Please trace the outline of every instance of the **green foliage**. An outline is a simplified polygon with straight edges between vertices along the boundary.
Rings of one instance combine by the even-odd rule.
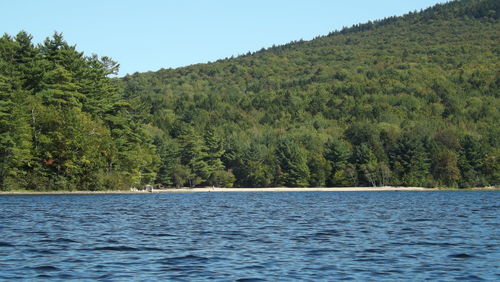
[[[309,185],[309,181],[310,173],[309,169],[307,165],[306,152],[295,142],[291,139],[284,139],[279,141],[276,151],[276,155],[278,160],[280,169],[282,173],[281,178],[281,182],[290,187],[304,187]]]
[[[331,167],[328,161],[320,154],[311,154],[307,163],[310,173],[310,177],[309,182],[310,186],[317,187],[325,187],[329,179],[330,174],[331,170]]]
[[[390,185],[423,186],[446,185],[474,186],[497,185],[495,153],[498,148],[500,114],[498,64],[498,2],[491,0],[462,0],[439,5],[424,11],[354,26],[310,41],[300,41],[213,63],[127,76],[122,81],[126,97],[143,108],[141,115],[183,146],[187,140],[181,139],[175,124],[188,123],[204,142],[198,141],[200,148],[193,147],[194,159],[206,163],[208,168],[197,173],[201,185],[210,184],[211,172],[231,169],[236,178],[235,186],[313,186]],[[210,157],[207,132],[217,132],[219,146],[214,157]],[[481,145],[464,141],[465,136],[474,136]]]
[[[191,181],[195,176],[189,167],[181,164],[178,164],[173,166],[172,170],[172,174],[175,182],[175,187],[180,188],[184,186],[188,181],[190,181],[190,185],[192,185]]]
[[[212,173],[208,182],[214,186],[221,187],[232,187],[236,179],[235,178],[235,177],[233,173],[229,171],[217,170]]]
[[[206,160],[208,156],[207,152],[207,148],[202,137],[196,132],[192,126],[188,125],[183,125],[179,139],[181,145],[180,156],[181,163],[187,166],[193,174],[188,178],[190,187],[193,187],[207,180],[210,175],[210,168]]]
[[[450,187],[455,187],[460,176],[460,171],[457,166],[457,158],[456,154],[452,151],[448,150],[444,150],[439,152],[434,159],[433,168],[433,175],[440,185],[444,185]]]
[[[461,149],[459,153],[458,161],[458,165],[461,172],[460,186],[465,187],[471,187],[484,185],[488,182],[484,178],[485,173],[485,169],[484,162],[486,157],[485,150],[482,145],[480,141],[476,138],[467,134],[461,141]]]
[[[471,187],[476,186],[494,186],[500,184],[500,95],[499,54],[498,50],[499,2],[495,0],[459,0],[437,5],[421,12],[353,26],[310,41],[299,41],[212,63],[131,75],[111,80],[107,75],[115,73],[119,65],[107,57],[85,56],[66,43],[58,32],[38,46],[33,45],[29,34],[22,32],[14,37],[6,35],[0,39],[0,189],[84,189],[93,190],[123,188],[154,182],[166,186],[234,186],[238,187],[299,186],[382,186],[386,185]]]
[[[350,171],[352,171],[352,167],[348,166],[350,157],[352,153],[348,143],[342,140],[336,139],[332,139],[326,146],[325,158],[329,163],[331,170],[328,181],[327,182],[328,186],[357,186],[357,179],[353,181]]]
[[[236,177],[235,186],[323,186],[390,185],[423,186],[447,185],[474,186],[498,185],[497,160],[500,121],[498,30],[500,30],[498,0],[462,0],[437,5],[424,11],[354,26],[310,41],[300,41],[213,63],[126,76],[121,81],[127,99],[134,104],[144,121],[152,124],[178,143],[190,157],[182,157],[180,162],[192,169],[200,185],[212,184],[211,175],[217,171],[231,170]],[[195,133],[192,140],[182,136],[178,124],[190,124]],[[216,132],[217,142],[209,139]],[[474,141],[468,141],[467,136],[474,136]]]
[[[106,76],[117,66],[108,58],[86,57],[64,41],[62,35],[57,33],[36,47],[31,42],[32,37],[25,32],[21,32],[13,38],[5,34],[0,41],[0,189],[59,190],[96,190],[121,189],[153,181],[156,175],[157,155],[148,135],[140,135],[142,126],[131,119],[127,106],[114,82]]]
[[[393,166],[392,170],[399,181],[398,185],[419,186],[429,185],[426,182],[430,167],[428,154],[425,149],[422,141],[416,136],[405,134],[399,137],[399,139],[395,146],[389,153],[389,157]]]

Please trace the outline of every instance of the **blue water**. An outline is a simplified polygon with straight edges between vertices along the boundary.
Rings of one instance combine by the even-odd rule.
[[[24,279],[29,280],[55,280],[90,279],[130,281],[128,280],[238,280],[242,281],[329,280],[500,280],[499,215],[500,191],[477,191],[449,192],[433,191],[429,192],[331,192],[277,193],[212,193],[178,194],[10,196],[0,196],[0,280]]]

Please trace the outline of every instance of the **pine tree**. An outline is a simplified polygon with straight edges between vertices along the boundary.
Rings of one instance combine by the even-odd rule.
[[[458,165],[461,172],[461,186],[470,187],[477,186],[481,186],[485,184],[483,179],[484,167],[483,163],[485,158],[485,151],[480,142],[475,138],[467,134],[461,141],[461,145],[462,149],[459,154],[458,159]]]
[[[334,139],[326,145],[325,158],[330,163],[331,171],[328,180],[328,186],[339,186],[352,185],[355,183],[350,183],[348,174],[346,170],[351,154],[350,148],[346,142],[338,139]]]
[[[222,141],[216,134],[214,128],[210,127],[206,130],[205,139],[206,148],[207,150],[206,155],[207,155],[205,159],[209,170],[208,183],[213,186],[224,185],[222,186],[232,185],[231,177],[232,173],[226,171],[223,163],[221,159],[224,153],[224,150],[222,145]]]
[[[360,146],[356,146],[352,157],[353,161],[356,165],[359,175],[364,176],[360,179],[363,185],[369,185],[375,187],[377,186],[378,170],[379,163],[375,155],[370,147],[367,143],[362,143]]]
[[[395,147],[390,151],[389,156],[394,173],[396,174],[400,181],[397,185],[420,186],[425,185],[425,181],[429,172],[430,165],[428,156],[424,148],[423,143],[420,139],[411,136],[406,133],[399,138]]]
[[[299,145],[292,140],[288,138],[280,141],[276,149],[276,153],[279,164],[283,174],[282,178],[285,185],[291,187],[305,187],[309,185],[309,181],[310,173],[309,169],[307,165],[307,160],[306,156],[304,152],[299,146]]]
[[[209,166],[206,161],[207,153],[207,148],[202,137],[197,133],[193,127],[189,125],[185,125],[182,129],[181,135],[179,137],[179,141],[181,149],[180,154],[181,164],[185,165],[190,169],[192,173],[192,177],[189,178],[190,187],[193,187],[207,180],[210,174],[210,170]]]

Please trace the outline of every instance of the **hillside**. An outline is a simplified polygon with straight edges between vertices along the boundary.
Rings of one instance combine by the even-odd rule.
[[[354,26],[310,41],[294,42],[238,57],[205,64],[126,76],[122,79],[125,96],[134,106],[135,116],[149,127],[162,160],[157,181],[169,185],[191,179],[191,184],[231,181],[231,175],[214,176],[214,171],[228,171],[234,173],[236,186],[350,186],[365,185],[476,186],[495,185],[499,183],[500,99],[499,47],[500,43],[499,2],[491,0],[463,0],[436,6],[420,12]],[[211,178],[230,178],[217,181]]]
[[[130,75],[117,79],[108,78],[118,65],[107,57],[86,56],[67,44],[59,33],[36,46],[26,32],[0,37],[0,190],[88,190],[121,189],[147,184],[170,186],[208,186],[264,187],[275,186],[305,187],[312,186],[428,186],[467,187],[500,185],[500,27],[499,18],[500,2],[495,0],[458,0],[406,15],[358,25],[308,41],[298,41],[211,63]]]

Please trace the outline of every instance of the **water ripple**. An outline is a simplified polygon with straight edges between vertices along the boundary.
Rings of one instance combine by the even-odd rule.
[[[394,192],[338,193],[318,192],[296,193],[224,193],[127,195],[72,195],[0,197],[0,226],[2,233],[0,240],[0,280],[178,280],[182,281],[203,280],[233,281],[332,280],[376,281],[381,280],[484,280],[499,281],[500,240],[498,234],[500,193],[496,191],[466,192],[436,192]]]

